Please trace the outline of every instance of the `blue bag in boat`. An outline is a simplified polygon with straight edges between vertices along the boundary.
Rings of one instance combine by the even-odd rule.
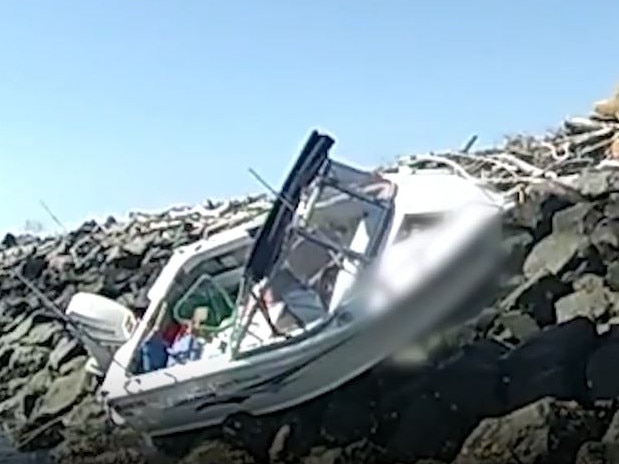
[[[147,373],[166,367],[168,359],[167,344],[159,337],[153,337],[142,344],[140,348],[141,362],[142,372]]]

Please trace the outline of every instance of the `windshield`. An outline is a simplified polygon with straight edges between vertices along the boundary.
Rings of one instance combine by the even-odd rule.
[[[264,343],[266,339],[279,336],[287,337],[296,329],[303,329],[330,314],[353,288],[357,276],[374,257],[382,242],[392,207],[395,188],[389,181],[371,174],[334,163],[324,175],[319,176],[306,190],[292,220],[280,239],[281,253],[269,276],[259,281],[248,279],[244,282],[239,301],[240,311],[233,346],[240,348],[247,330],[251,326],[258,344]],[[261,331],[258,326],[260,319],[264,320]],[[347,177],[339,176],[340,172],[345,172]]]

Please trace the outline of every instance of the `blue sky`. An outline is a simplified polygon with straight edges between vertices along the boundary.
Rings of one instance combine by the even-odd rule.
[[[309,131],[315,127],[330,131],[338,141],[333,153],[370,167],[404,153],[461,146],[475,132],[483,145],[499,142],[505,133],[522,132],[540,133],[559,124],[564,117],[588,113],[593,102],[610,94],[619,78],[616,34],[619,2],[610,0],[572,1],[427,0],[197,1],[34,1],[4,0],[0,7],[0,230],[21,227],[29,218],[41,221],[51,232],[56,228],[39,202],[42,198],[62,221],[69,224],[91,217],[137,209],[155,209],[178,203],[195,203],[209,197],[222,198],[263,189],[247,172],[251,166],[277,187]]]

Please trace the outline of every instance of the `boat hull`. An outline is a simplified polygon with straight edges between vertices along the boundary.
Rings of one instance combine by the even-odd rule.
[[[483,285],[494,275],[500,254],[495,221],[491,219],[473,234],[471,239],[430,283],[395,302],[392,308],[373,320],[345,324],[314,335],[302,351],[294,347],[278,349],[275,354],[265,359],[261,356],[252,357],[234,368],[173,384],[166,388],[134,393],[110,404],[126,422],[154,438],[219,424],[231,415],[242,412],[257,415],[270,413],[296,406],[337,388],[371,368],[400,348],[426,333],[449,316],[460,303]]]

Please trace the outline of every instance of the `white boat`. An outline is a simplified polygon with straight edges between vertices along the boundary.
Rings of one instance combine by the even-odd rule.
[[[258,415],[290,408],[336,388],[365,371],[448,317],[453,308],[492,276],[501,253],[501,215],[513,204],[508,198],[445,164],[441,169],[409,169],[387,174],[372,173],[329,158],[333,138],[313,132],[288,176],[268,215],[254,224],[233,229],[203,243],[190,245],[174,255],[149,293],[150,305],[135,329],[117,349],[92,353],[105,376],[101,385],[101,398],[117,423],[126,423],[154,437],[220,424],[233,413],[243,412]],[[202,316],[186,339],[199,349],[183,353],[159,343],[171,324],[186,322],[198,313]],[[117,322],[129,317],[118,310]],[[73,309],[74,315],[87,313]]]

